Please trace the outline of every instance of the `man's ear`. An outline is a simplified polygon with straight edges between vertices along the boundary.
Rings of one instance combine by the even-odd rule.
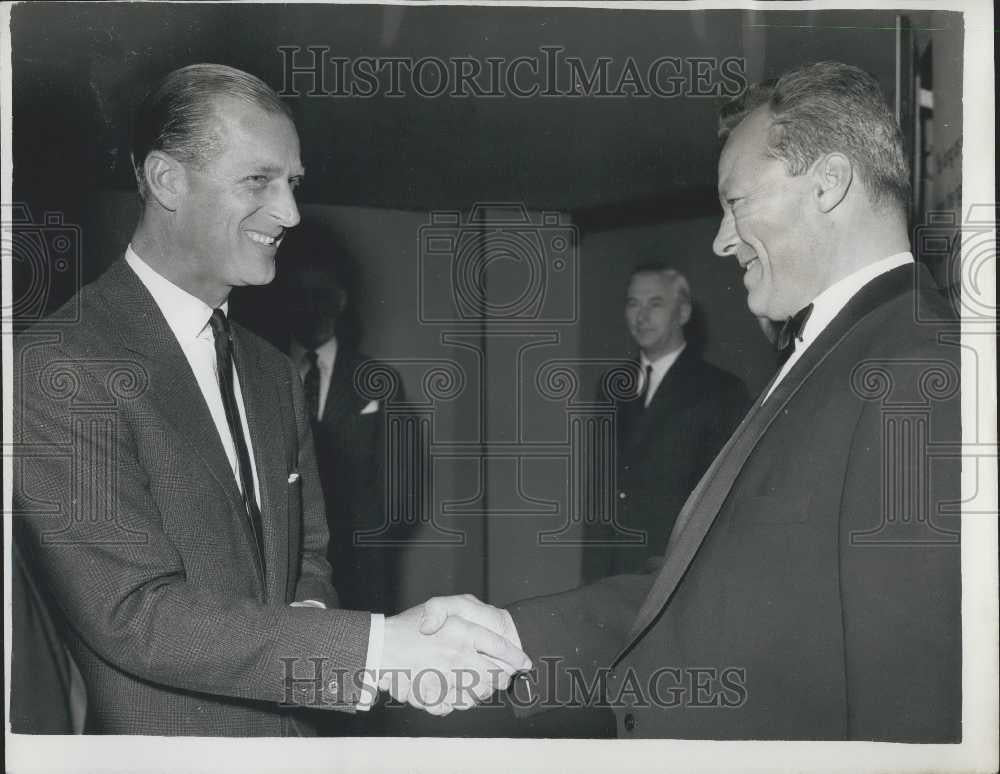
[[[182,165],[174,157],[163,151],[151,151],[147,156],[143,165],[143,173],[145,178],[148,195],[156,199],[160,205],[170,212],[175,211],[179,204],[181,194],[186,190],[186,173]]]
[[[853,166],[849,158],[843,154],[835,152],[822,157],[813,165],[812,176],[815,183],[815,192],[817,204],[821,212],[827,213],[833,210],[843,201],[853,182]]]
[[[348,296],[346,291],[342,288],[338,288],[336,294],[336,313],[338,317],[344,313],[348,305]]]
[[[680,316],[680,325],[683,326],[689,322],[692,314],[692,304],[690,300],[686,299],[681,301]]]

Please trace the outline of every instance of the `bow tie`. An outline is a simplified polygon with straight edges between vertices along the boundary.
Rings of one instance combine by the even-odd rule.
[[[778,350],[783,352],[794,344],[794,339],[802,340],[801,332],[813,309],[813,304],[810,303],[793,316],[787,319],[778,332],[775,344]]]

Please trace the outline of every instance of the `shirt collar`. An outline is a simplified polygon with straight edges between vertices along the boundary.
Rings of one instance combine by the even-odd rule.
[[[130,243],[125,254],[125,260],[150,293],[163,314],[174,336],[181,342],[189,341],[198,338],[211,338],[209,323],[213,310],[200,299],[184,290],[167,279],[157,272],[136,253]],[[219,307],[228,315],[228,300]]]
[[[317,360],[320,368],[331,370],[336,358],[338,347],[338,342],[335,335],[315,349],[317,356]],[[304,364],[307,350],[298,340],[293,338],[290,347],[290,355],[294,363],[299,364]]]
[[[649,360],[644,353],[640,352],[640,364],[642,371],[645,371],[647,366],[651,366],[654,376],[659,376],[666,373],[675,362],[686,347],[686,342],[678,348],[660,357],[653,361]]]
[[[813,309],[801,331],[801,340],[804,345],[808,344],[818,336],[827,325],[862,287],[881,275],[901,266],[913,263],[914,259],[910,252],[902,252],[869,264],[836,282],[821,293],[812,301]]]

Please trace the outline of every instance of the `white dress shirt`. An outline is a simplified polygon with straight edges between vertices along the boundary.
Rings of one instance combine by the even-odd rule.
[[[654,361],[650,361],[644,353],[640,353],[640,373],[638,393],[645,395],[644,407],[648,407],[664,377],[686,347],[686,342],[681,347],[658,358]],[[651,389],[647,391],[645,382],[647,366],[651,366],[652,370],[650,375]]]
[[[337,354],[338,350],[337,338],[333,336],[315,350],[317,357],[317,365],[319,372],[318,419],[323,416]],[[304,380],[310,366],[307,356],[308,350],[301,344],[293,338],[290,349],[290,356],[298,368],[300,375]]]
[[[213,332],[209,322],[213,309],[199,299],[166,279],[141,259],[129,244],[124,259],[151,294],[185,355],[208,407],[238,485],[240,480],[236,448],[225,414],[219,382]],[[368,710],[376,694],[375,670],[379,667],[384,643],[384,615],[372,613],[364,681],[369,690],[361,692],[362,699],[355,709]],[[235,397],[253,474],[256,500],[260,503],[259,482],[244,402],[238,376],[234,368],[233,383]],[[326,608],[324,604],[317,600],[305,600],[292,605]],[[228,313],[228,301],[220,308]]]
[[[762,403],[768,399],[775,389],[810,345],[845,306],[864,286],[880,275],[904,265],[913,263],[914,259],[910,252],[896,254],[865,266],[835,283],[818,295],[813,301],[813,308],[800,333],[802,340],[796,340],[793,352],[784,363]]]
[[[214,310],[196,297],[172,283],[154,270],[137,255],[130,245],[126,252],[126,261],[152,295],[180,346],[192,370],[212,417],[238,486],[241,486],[236,448],[226,417],[218,378],[214,336],[209,321]],[[241,423],[248,450],[253,476],[255,499],[260,502],[258,474],[239,378],[234,369],[233,385]],[[221,306],[223,312],[228,312],[228,301]]]

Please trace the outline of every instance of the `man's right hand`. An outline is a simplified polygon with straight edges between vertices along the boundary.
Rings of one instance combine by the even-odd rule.
[[[466,709],[487,698],[496,690],[506,688],[512,675],[531,668],[530,659],[511,641],[497,632],[490,624],[502,621],[506,613],[481,602],[471,595],[435,598],[386,620],[379,688],[390,692],[397,701],[405,701],[434,715],[446,715],[455,709]],[[460,608],[475,620],[468,620],[451,612]]]
[[[521,641],[512,618],[506,610],[483,603],[470,593],[445,597],[433,597],[423,604],[424,617],[420,625],[420,631],[425,634],[432,634],[438,631],[445,623],[449,616],[458,616],[495,632],[520,648]]]

